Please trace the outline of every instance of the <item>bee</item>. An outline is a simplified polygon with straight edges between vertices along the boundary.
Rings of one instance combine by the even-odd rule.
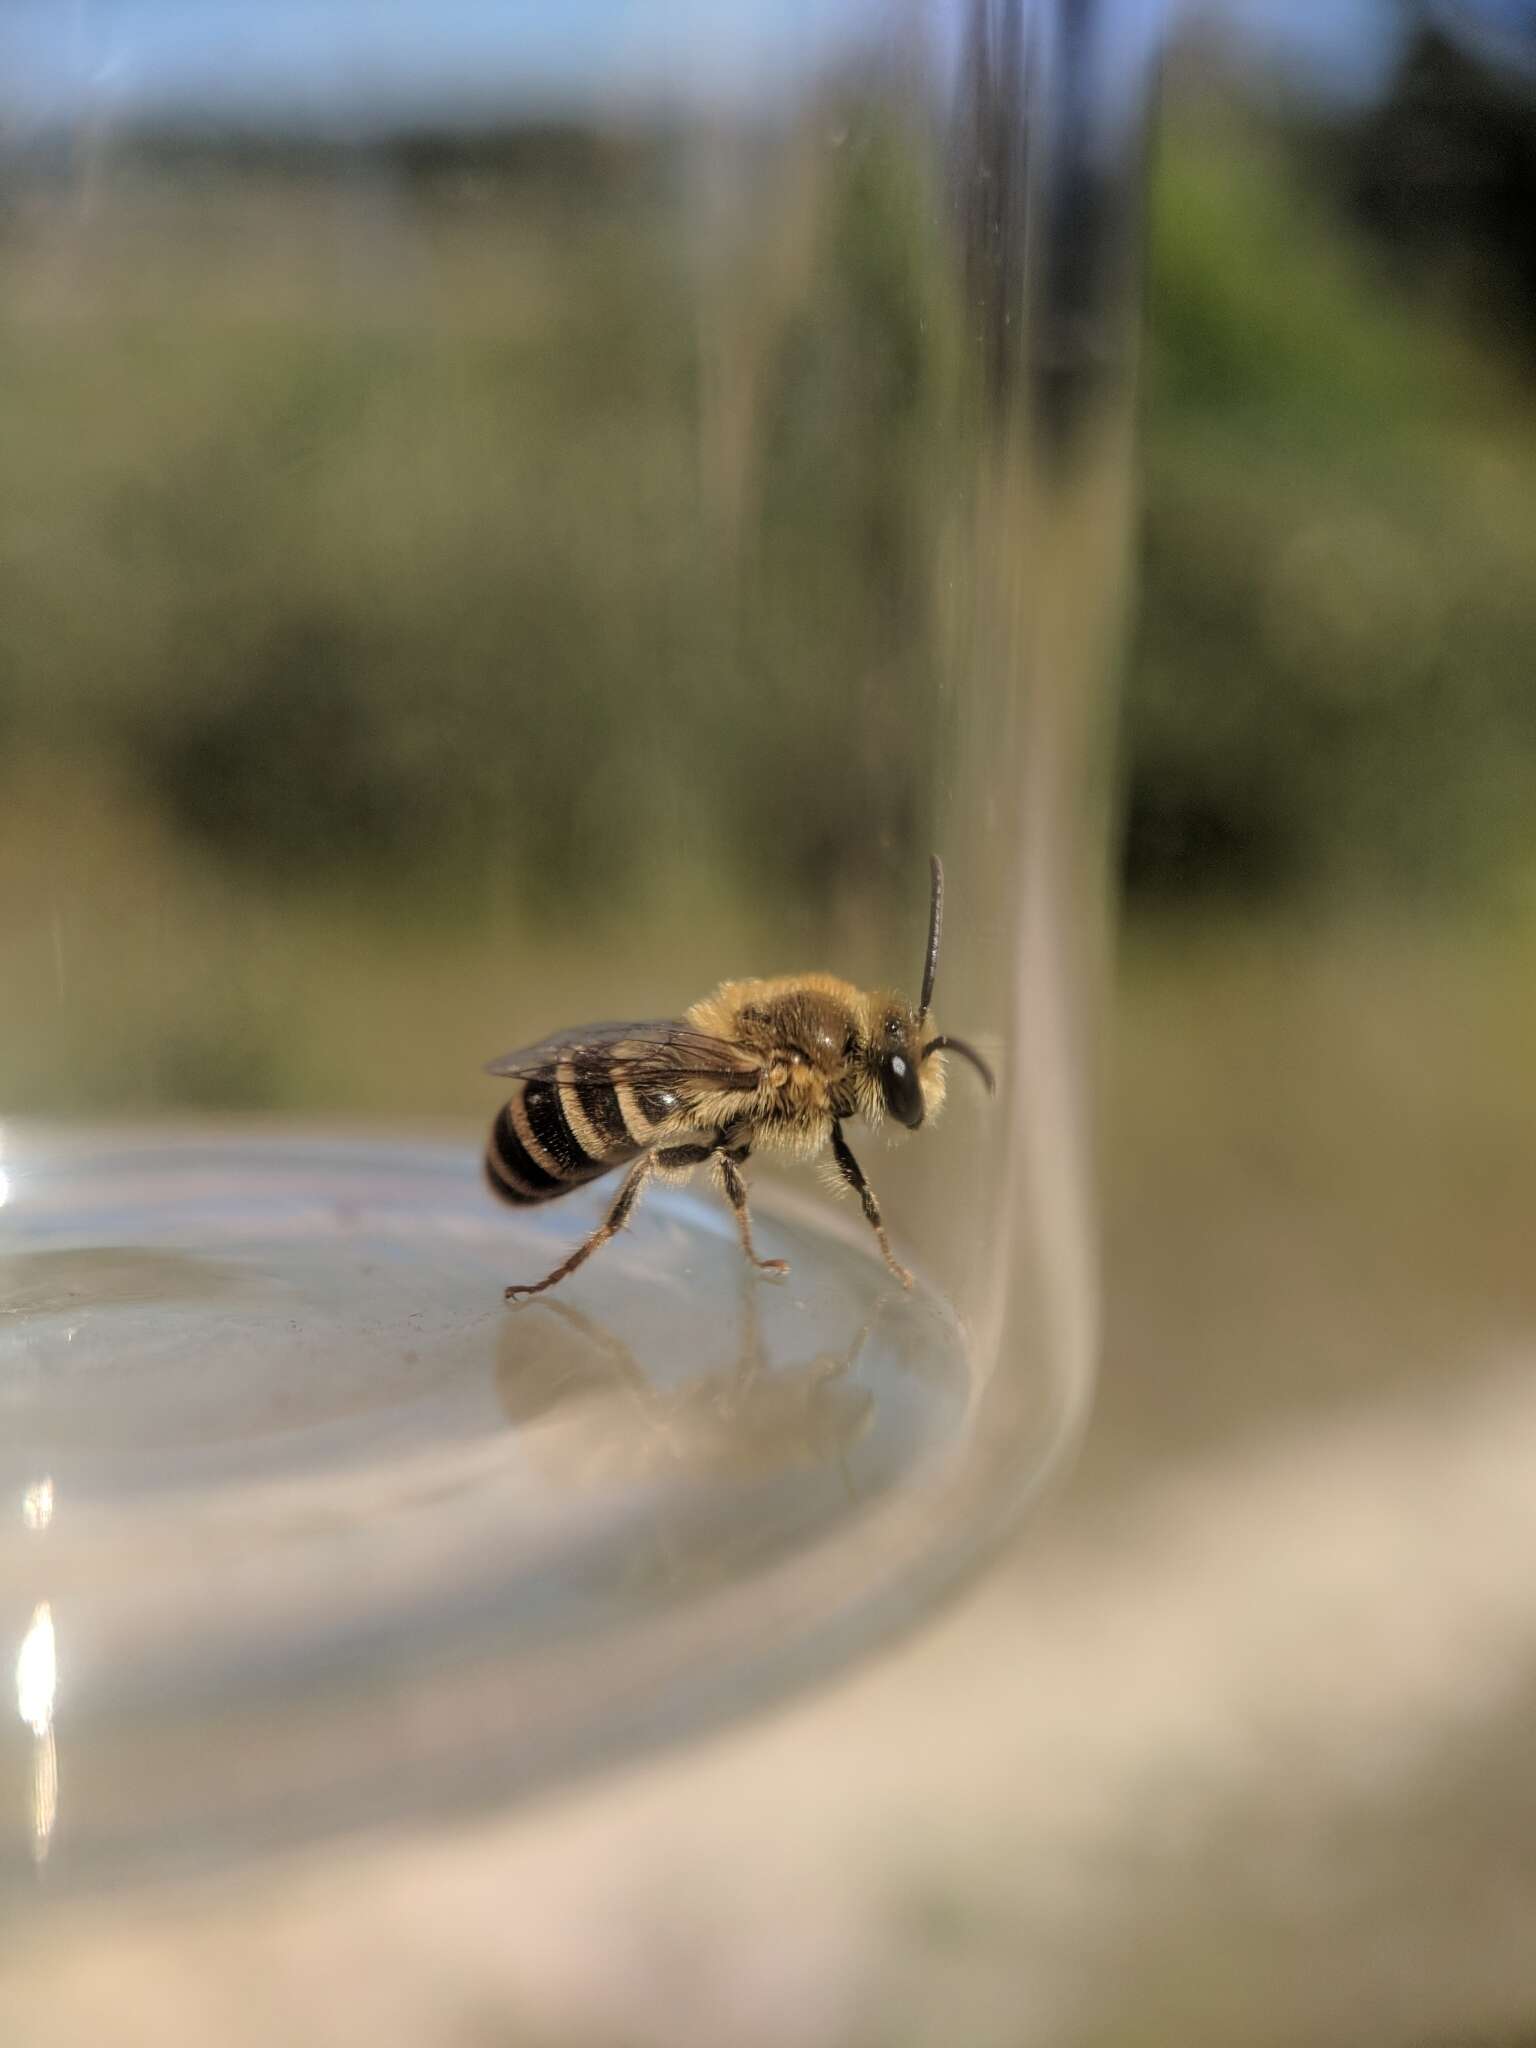
[[[756,1268],[774,1275],[788,1272],[786,1261],[757,1256],[741,1168],[755,1149],[812,1158],[829,1148],[837,1175],[857,1196],[889,1269],[908,1288],[912,1277],[891,1250],[878,1201],[849,1145],[842,1125],[858,1114],[875,1128],[887,1117],[914,1131],[944,1105],[946,1051],[967,1059],[991,1094],[996,1082],[985,1060],[962,1039],[925,1034],[942,937],[943,869],[933,856],[927,944],[918,1006],[892,991],[866,992],[824,973],[725,982],[676,1020],[594,1025],[562,1033],[492,1062],[486,1070],[519,1084],[492,1126],[483,1164],[493,1194],[515,1206],[543,1204],[627,1165],[628,1171],[603,1222],[543,1279],[506,1287],[507,1300],[540,1294],[570,1276],[627,1224],[649,1179],[680,1177],[705,1164],[733,1211],[743,1251]]]

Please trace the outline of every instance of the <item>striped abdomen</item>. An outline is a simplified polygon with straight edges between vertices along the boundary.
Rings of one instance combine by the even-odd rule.
[[[485,1156],[486,1175],[495,1194],[513,1204],[532,1204],[550,1200],[594,1180],[635,1158],[655,1140],[659,1126],[679,1106],[676,1095],[659,1088],[632,1089],[621,1082],[585,1074],[578,1078],[569,1066],[562,1065],[555,1078],[530,1078],[517,1088],[494,1121]]]

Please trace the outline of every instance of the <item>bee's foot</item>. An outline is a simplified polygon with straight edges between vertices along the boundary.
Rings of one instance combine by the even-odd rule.
[[[541,1292],[549,1283],[540,1281],[539,1283],[514,1284],[506,1286],[504,1292],[505,1301],[512,1302],[522,1298],[529,1298]]]
[[[788,1262],[781,1259],[760,1259],[754,1258],[753,1262],[760,1271],[777,1278],[787,1275],[791,1270]]]

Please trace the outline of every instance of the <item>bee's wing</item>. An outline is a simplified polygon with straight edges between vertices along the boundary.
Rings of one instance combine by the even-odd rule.
[[[503,1055],[486,1065],[485,1071],[490,1074],[528,1080],[554,1078],[558,1066],[568,1062],[580,1071],[592,1071],[597,1065],[612,1066],[616,1045],[632,1036],[643,1043],[658,1037],[669,1029],[667,1022],[615,1022],[586,1025],[556,1034],[528,1046]]]
[[[525,1080],[553,1080],[564,1066],[578,1079],[621,1080],[638,1087],[688,1084],[739,1091],[754,1088],[762,1077],[762,1060],[750,1050],[697,1030],[679,1020],[594,1024],[559,1034],[490,1063],[487,1073]]]

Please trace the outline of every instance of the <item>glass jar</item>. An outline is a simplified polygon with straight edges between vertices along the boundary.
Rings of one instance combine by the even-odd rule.
[[[913,1621],[984,1556],[1059,1466],[1086,1410],[1095,1334],[1092,1109],[1130,467],[1128,440],[1151,16],[1111,0],[576,10],[123,5],[95,13],[22,5],[0,26],[0,422],[8,455],[0,534],[0,911],[0,1234],[0,1585],[18,1649],[7,1761],[28,1824],[0,1848],[8,1887],[91,1883],[509,1796],[740,1709]],[[887,1264],[859,1206],[740,1128],[757,1250],[788,1275],[750,1268],[711,1169],[649,1187],[620,1235],[552,1291],[509,1305],[611,1213],[617,1173],[540,1203],[498,1204],[481,1173],[485,1132],[516,1081],[486,1079],[486,1060],[611,1017],[676,1019],[724,978],[819,973],[918,999],[937,853],[947,892],[929,1034],[954,1034],[943,1119],[847,1130],[911,1288]]]

